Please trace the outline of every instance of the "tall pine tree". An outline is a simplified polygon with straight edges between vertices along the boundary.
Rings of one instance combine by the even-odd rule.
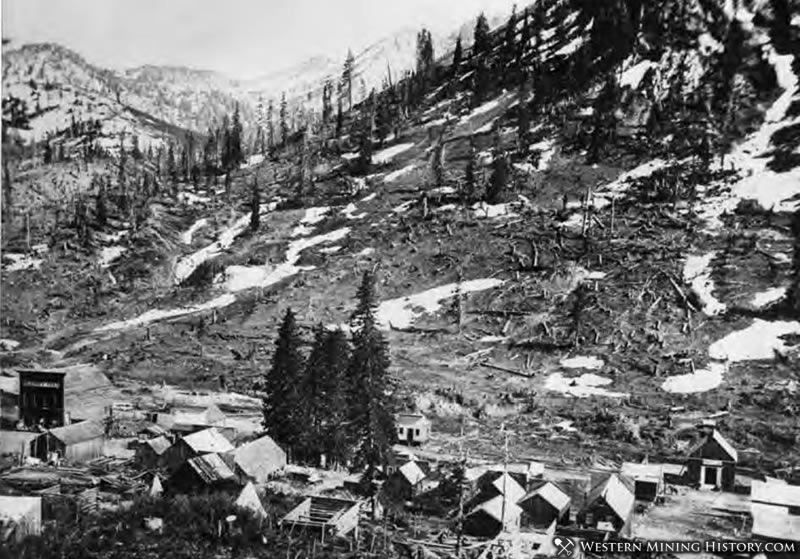
[[[305,362],[301,349],[303,342],[292,309],[287,309],[280,327],[270,368],[264,377],[263,420],[263,425],[267,433],[277,442],[290,450],[300,442],[300,435],[305,426],[298,424],[297,418],[301,403],[300,388]]]
[[[375,277],[368,270],[363,276],[357,295],[357,306],[351,318],[352,344],[352,354],[348,372],[350,384],[349,391],[350,431],[355,450],[354,465],[357,469],[366,468],[368,478],[374,475],[378,468],[385,465],[396,435],[394,420],[395,404],[388,371],[390,363],[387,342],[377,325],[376,308]]]

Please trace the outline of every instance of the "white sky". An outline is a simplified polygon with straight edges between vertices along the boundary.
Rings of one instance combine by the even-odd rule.
[[[490,14],[509,9],[514,0],[2,0],[2,34],[13,41],[10,47],[32,42],[57,42],[75,50],[91,62],[111,68],[123,68],[146,64],[170,64],[222,71],[233,77],[252,77],[289,66],[312,56],[323,55],[342,60],[349,46],[355,51],[404,27],[426,25],[434,30],[454,28],[483,10]]]

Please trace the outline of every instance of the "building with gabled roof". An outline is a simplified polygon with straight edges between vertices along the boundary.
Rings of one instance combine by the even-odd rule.
[[[626,462],[622,464],[620,472],[622,475],[633,480],[636,499],[646,501],[653,501],[662,496],[664,492],[664,475],[663,466],[660,464],[636,463]]]
[[[426,471],[417,462],[412,460],[395,469],[386,481],[385,488],[386,493],[392,497],[398,499],[408,500],[420,493],[427,475]]]
[[[753,522],[751,532],[752,537],[759,540],[800,542],[800,515],[790,514],[788,507],[776,506],[759,503],[751,503],[751,511]]]
[[[163,435],[158,437],[146,440],[139,443],[136,449],[135,460],[140,467],[145,468],[158,468],[165,464],[167,454],[172,445],[171,441]]]
[[[234,447],[228,439],[215,428],[209,428],[179,438],[170,449],[166,458],[166,463],[171,469],[175,469],[188,459],[207,454],[218,453],[228,453],[234,451]]]
[[[32,442],[35,457],[46,461],[55,453],[59,458],[74,463],[84,463],[103,456],[105,440],[105,426],[97,421],[83,421],[49,430],[43,433]]]
[[[734,447],[713,427],[711,432],[689,450],[684,477],[687,483],[705,488],[720,489],[724,491],[732,491],[735,483],[735,469],[738,462],[738,454]]]
[[[546,481],[527,494],[518,503],[523,510],[522,525],[529,526],[539,529],[548,528],[552,523],[566,524],[569,520],[571,500],[569,495],[554,483],[550,481]]]
[[[240,446],[233,451],[233,460],[237,470],[240,475],[257,483],[264,483],[273,475],[287,466],[287,456],[284,450],[267,434],[257,439]]]
[[[226,491],[240,488],[240,484],[237,476],[220,455],[215,453],[189,458],[171,476],[169,485],[174,491],[184,493],[190,492],[205,493],[215,491]]]
[[[594,529],[626,536],[630,536],[635,499],[635,492],[632,481],[617,474],[610,474],[602,478],[594,484],[587,497],[585,505],[578,515],[577,521],[579,525],[589,529]]]
[[[431,430],[431,421],[421,413],[401,413],[396,415],[395,421],[397,432],[397,438],[400,443],[411,445],[418,445],[424,443],[430,438]]]
[[[503,532],[515,532],[519,531],[522,509],[508,498],[500,494],[480,503],[471,510],[464,520],[464,532],[474,537],[493,538]]]

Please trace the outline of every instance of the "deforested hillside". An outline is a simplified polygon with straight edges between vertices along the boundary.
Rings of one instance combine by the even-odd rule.
[[[586,460],[676,456],[685,450],[695,423],[714,417],[754,468],[773,471],[797,462],[800,307],[800,168],[799,22],[796,2],[545,0],[520,7],[497,28],[481,17],[466,37],[442,53],[425,29],[416,34],[415,72],[394,77],[349,105],[349,94],[359,83],[347,70],[307,121],[276,103],[273,118],[247,130],[234,112],[218,130],[144,163],[145,172],[129,171],[130,148],[112,154],[92,193],[97,215],[105,192],[120,196],[137,176],[134,215],[122,201],[108,220],[71,218],[76,238],[70,243],[27,225],[25,214],[13,214],[2,259],[4,364],[60,361],[97,363],[135,395],[156,383],[260,393],[281,317],[290,307],[307,342],[315,326],[346,326],[363,271],[377,276],[377,322],[389,341],[393,372],[404,406],[435,416],[438,430],[429,450],[444,456],[457,452],[461,415],[530,435],[512,441],[515,457]],[[468,441],[476,456],[497,457],[497,446],[487,432]],[[69,165],[28,160],[31,173],[64,175]],[[11,199],[23,199],[38,188],[21,173],[15,176]]]

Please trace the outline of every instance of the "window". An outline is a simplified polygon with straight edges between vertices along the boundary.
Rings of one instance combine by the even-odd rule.
[[[418,429],[415,430],[415,435],[418,436],[420,435],[420,430]]]

